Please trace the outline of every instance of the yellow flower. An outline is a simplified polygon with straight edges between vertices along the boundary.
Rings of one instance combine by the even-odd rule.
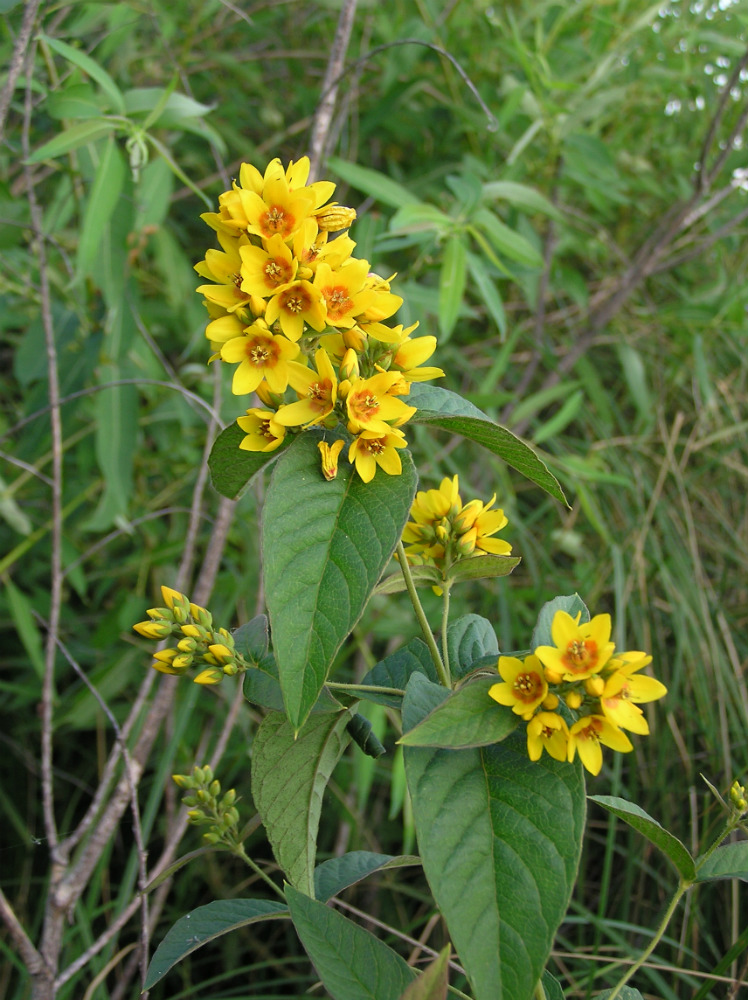
[[[360,379],[353,383],[352,387],[346,398],[346,403],[350,432],[370,431],[381,435],[390,431],[390,425],[399,426],[407,421],[416,411],[416,407],[410,407],[390,394],[390,390],[398,381],[399,377],[397,373],[382,372],[367,379]]]
[[[394,427],[381,434],[376,431],[362,431],[350,445],[348,458],[351,463],[355,463],[356,470],[362,480],[368,484],[374,476],[378,465],[387,475],[399,475],[402,471],[401,459],[396,450],[408,446],[403,433]]]
[[[527,728],[527,745],[529,758],[535,762],[539,759],[544,748],[557,761],[567,761],[569,740],[569,730],[563,718],[555,712],[539,712],[529,722]]]
[[[336,478],[338,470],[338,461],[340,453],[345,443],[343,439],[338,439],[331,445],[323,441],[318,442],[318,446],[321,455],[322,469],[324,477],[327,481],[331,481]]]
[[[237,424],[247,434],[238,447],[243,450],[266,452],[271,452],[278,448],[283,441],[286,433],[286,428],[276,421],[276,412],[255,408],[247,409],[247,415],[237,418]]]
[[[248,308],[249,296],[241,287],[242,282],[240,248],[247,243],[246,237],[241,240],[229,238],[219,232],[218,237],[223,247],[223,252],[213,249],[207,251],[204,261],[200,262],[193,267],[202,276],[216,283],[200,285],[196,291],[204,296],[209,302],[222,307],[228,314]]]
[[[485,504],[478,500],[472,500],[465,505],[454,520],[454,525],[457,531],[475,531],[475,549],[479,550],[478,555],[482,552],[505,555],[510,553],[512,548],[511,544],[502,539],[494,539],[489,537],[505,527],[508,521],[502,509],[491,510],[496,498],[495,493],[489,502]]]
[[[261,198],[255,191],[240,190],[241,204],[247,219],[246,231],[267,240],[278,233],[285,241],[290,240],[314,210],[315,194],[311,189],[303,187],[291,190],[284,175],[274,175],[268,178],[267,170]]]
[[[326,323],[326,310],[325,301],[317,289],[307,280],[296,280],[279,288],[268,304],[264,318],[269,326],[279,319],[282,330],[286,337],[295,342],[301,338],[306,323],[318,332],[324,330]]]
[[[330,241],[328,232],[320,232],[315,219],[309,218],[294,237],[293,246],[294,255],[299,261],[301,266],[311,272],[315,271],[319,263],[326,262],[334,270],[339,269],[351,256],[356,244],[347,234],[342,234]]]
[[[362,313],[373,300],[373,293],[364,289],[369,267],[368,261],[351,259],[334,271],[327,262],[320,262],[317,267],[314,279],[314,287],[325,299],[328,324],[337,328],[346,328],[354,325],[354,317]]]
[[[445,373],[442,369],[434,367],[420,367],[434,352],[436,348],[436,337],[430,335],[414,338],[407,338],[402,341],[395,354],[390,368],[401,371],[407,380],[420,382],[439,377],[444,377]]]
[[[535,655],[529,655],[523,660],[510,656],[500,656],[498,662],[498,670],[503,682],[492,685],[488,692],[489,696],[500,704],[511,708],[514,713],[524,717],[534,712],[544,700],[548,692],[548,686],[543,674],[542,665]]]
[[[579,625],[581,611],[574,620],[567,612],[560,610],[555,613],[551,627],[552,637],[555,646],[540,646],[534,651],[544,665],[552,671],[561,674],[563,680],[569,681],[586,679],[599,671],[608,663],[615,645],[610,641],[611,625],[610,615],[605,614],[595,616],[589,623]]]
[[[296,276],[298,263],[280,235],[276,234],[262,247],[251,245],[244,246],[240,248],[241,266],[241,290],[248,294],[264,297],[272,295],[282,286],[292,281]]]
[[[289,362],[289,384],[303,397],[296,402],[282,406],[274,417],[276,421],[286,427],[299,426],[309,427],[323,422],[333,410],[337,399],[337,377],[325,349],[319,348],[315,355],[316,371],[295,362]]]
[[[315,218],[319,227],[320,231],[331,232],[337,232],[348,229],[355,220],[357,214],[354,209],[339,205],[336,203],[330,203],[322,209],[315,213]]]
[[[394,295],[390,290],[390,281],[372,272],[368,275],[365,288],[372,293],[368,304],[363,315],[364,319],[370,322],[378,323],[394,314],[402,304],[403,300],[400,296]]]
[[[585,768],[593,775],[598,775],[602,765],[601,743],[619,752],[629,752],[634,748],[627,736],[604,716],[592,715],[580,719],[571,726],[569,733],[568,760],[572,762],[577,752]]]
[[[221,347],[221,359],[231,363],[241,362],[233,375],[232,392],[239,395],[253,392],[264,379],[272,392],[283,393],[288,386],[288,362],[299,354],[299,347],[283,337],[271,334],[263,325],[255,324],[247,329],[244,336],[230,340]]]

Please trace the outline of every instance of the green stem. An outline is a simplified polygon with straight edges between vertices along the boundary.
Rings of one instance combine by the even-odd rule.
[[[451,688],[451,672],[449,658],[449,653],[447,639],[447,634],[449,617],[450,597],[450,582],[446,581],[444,585],[443,594],[443,606],[441,628],[441,641],[444,669],[448,682],[447,686]]]
[[[547,1000],[547,996],[541,980],[538,980],[534,992],[534,1000]]]
[[[285,896],[283,892],[273,881],[246,853],[242,844],[237,844],[232,851],[245,862],[258,876],[262,878],[275,893],[285,902]]]
[[[430,652],[441,684],[447,688],[451,688],[451,683],[443,663],[415,587],[402,541],[398,541],[396,550],[406,586],[425,640]]]
[[[392,687],[347,683],[331,682],[327,681],[326,687],[337,690],[355,692],[385,694],[402,697],[406,693],[401,689]]]

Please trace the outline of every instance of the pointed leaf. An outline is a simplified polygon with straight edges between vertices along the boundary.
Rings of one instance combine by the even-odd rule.
[[[546,1000],[564,1000],[564,993],[562,987],[555,978],[545,969],[542,978],[542,983],[546,998]]]
[[[558,482],[545,465],[527,445],[505,428],[494,423],[472,404],[457,395],[439,387],[412,384],[408,402],[417,407],[417,412],[411,419],[411,423],[420,423],[450,431],[476,442],[500,457],[508,464],[549,494],[568,506],[566,499]]]
[[[37,37],[48,46],[69,61],[76,65],[97,82],[110,99],[112,108],[119,114],[125,114],[125,108],[123,95],[109,74],[95,60],[85,53],[58,39],[53,38],[42,33]]]
[[[483,184],[483,193],[485,197],[501,199],[508,201],[526,212],[543,214],[557,221],[562,222],[564,218],[561,212],[545,197],[534,189],[523,184],[511,181],[495,181]]]
[[[334,768],[349,741],[346,725],[354,712],[348,710],[337,714],[323,713],[312,715],[297,736],[293,726],[280,713],[272,713],[264,719],[257,732],[252,749],[251,783],[253,800],[261,816],[276,859],[292,885],[308,895],[313,895],[317,835],[324,791]]]
[[[554,645],[551,630],[554,614],[560,610],[565,611],[574,618],[581,613],[580,622],[584,624],[590,621],[589,611],[577,593],[566,596],[559,596],[543,605],[532,635],[531,648],[533,650],[542,645]]]
[[[326,905],[302,894],[287,886],[286,893],[289,909],[298,935],[325,988],[333,1000],[398,1000],[416,975],[399,955],[369,932]]]
[[[584,782],[581,767],[545,757],[534,763],[527,758],[524,735],[515,734],[495,746],[464,750],[405,747],[405,763],[423,866],[436,902],[446,920],[453,941],[472,986],[475,1000],[531,1000],[570,898],[578,866],[585,816]],[[422,697],[411,699],[410,688],[403,704],[403,721],[407,731],[422,717]]]
[[[180,918],[167,933],[155,952],[149,966],[144,989],[150,989],[179,961],[206,943],[230,931],[264,919],[288,918],[288,908],[281,902],[257,899],[234,899],[215,901],[200,907]]]
[[[377,663],[362,679],[362,685],[405,689],[412,674],[417,672],[435,684],[438,684],[438,676],[430,653],[425,643],[420,638],[415,638],[407,644]],[[368,700],[400,709],[402,697],[373,692],[360,695]]]
[[[682,878],[690,881],[696,877],[695,863],[689,852],[682,842],[663,827],[640,807],[617,796],[589,796],[590,800],[595,802],[614,815],[618,817],[641,833],[667,856]]]
[[[247,659],[256,664],[260,663],[268,652],[269,644],[269,629],[267,615],[259,614],[233,632],[233,638],[237,651]]]
[[[115,137],[111,134],[102,147],[101,155],[84,211],[76,259],[76,281],[91,274],[101,287],[102,283],[98,275],[100,251],[103,237],[121,196],[126,174],[125,161],[119,150]]]
[[[462,234],[452,234],[446,240],[440,273],[439,286],[439,324],[442,341],[446,342],[454,329],[462,302],[466,280],[466,249]]]
[[[249,486],[252,479],[267,465],[278,458],[292,440],[288,437],[274,452],[254,452],[241,450],[239,446],[246,435],[235,421],[227,427],[219,434],[214,443],[208,461],[212,484],[217,491],[229,499],[236,500],[240,498]]]
[[[522,558],[511,556],[486,553],[469,559],[464,559],[450,567],[449,574],[450,579],[456,582],[463,582],[469,580],[485,579],[501,577],[509,575],[520,562]]]
[[[315,898],[325,903],[346,888],[379,871],[420,865],[420,859],[413,856],[395,856],[362,851],[355,851],[328,860],[317,867],[314,874]]]
[[[474,661],[489,655],[499,656],[499,648],[494,629],[488,619],[476,614],[467,614],[450,623],[447,633],[447,646],[451,672],[454,678],[462,678],[469,672]]]
[[[728,878],[737,878],[748,882],[748,841],[744,841],[724,845],[716,849],[697,870],[695,881],[702,882]]]
[[[398,742],[406,746],[439,747],[459,749],[490,745],[501,741],[516,729],[520,719],[513,713],[496,702],[488,696],[488,689],[498,682],[498,674],[493,677],[480,677],[469,681],[450,694],[448,698],[432,711],[415,727],[405,732]]]
[[[448,943],[442,950],[432,963],[427,966],[415,981],[404,992],[399,1000],[447,1000],[447,994],[449,974],[449,960],[452,949]]]
[[[506,225],[490,210],[484,208],[476,212],[473,218],[474,223],[483,229],[497,251],[510,259],[530,268],[541,268],[543,264],[543,258],[539,251],[523,236]]]
[[[486,306],[498,329],[502,339],[506,336],[507,330],[506,314],[499,290],[489,273],[482,259],[474,254],[468,253],[467,262],[470,273]]]
[[[317,443],[321,436],[309,431],[299,436],[281,457],[273,473],[265,499],[262,521],[262,545],[265,590],[275,651],[287,713],[294,727],[299,728],[315,703],[337,651],[358,620],[371,593],[393,553],[407,519],[416,488],[416,474],[409,453],[402,453],[402,475],[390,476],[379,470],[372,481],[365,484],[348,463],[341,463],[337,478],[329,482],[322,477]]]

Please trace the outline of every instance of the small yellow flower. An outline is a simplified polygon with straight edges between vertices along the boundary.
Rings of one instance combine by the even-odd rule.
[[[585,679],[600,671],[607,663],[613,653],[614,645],[610,640],[611,624],[610,616],[606,614],[595,616],[590,622],[579,625],[580,612],[574,620],[567,612],[560,610],[555,613],[551,628],[552,636],[555,646],[540,646],[534,652],[546,667],[561,674],[563,679],[569,681]]]
[[[503,682],[492,685],[488,692],[489,696],[500,704],[511,708],[514,713],[523,716],[536,710],[546,697],[549,688],[543,674],[542,665],[536,656],[530,655],[523,660],[509,656],[500,656],[498,662],[498,670]]]
[[[276,421],[276,412],[255,408],[249,408],[245,416],[237,418],[237,424],[246,434],[239,446],[241,450],[264,452],[271,452],[277,449],[285,438],[286,428]]]
[[[244,336],[227,341],[221,348],[221,359],[231,363],[240,363],[233,376],[232,389],[233,394],[241,395],[253,392],[264,379],[271,391],[281,393],[285,390],[288,384],[288,362],[299,354],[299,347],[284,337],[273,335],[260,323],[247,328]]]
[[[569,731],[565,722],[561,716],[554,712],[540,712],[533,716],[527,727],[527,745],[529,758],[535,762],[539,759],[544,748],[555,760],[564,761],[568,758]]]
[[[416,408],[409,406],[389,393],[400,377],[397,373],[382,372],[367,379],[360,379],[354,382],[346,398],[350,432],[369,431],[385,435],[393,426],[397,427],[404,423],[416,412]]]
[[[336,478],[338,470],[338,461],[340,453],[345,443],[341,438],[330,444],[323,441],[318,442],[318,447],[321,453],[322,469],[324,477],[327,481],[331,481]]]
[[[303,397],[296,402],[282,406],[275,416],[276,422],[286,427],[302,426],[306,428],[322,423],[333,410],[337,399],[337,378],[333,367],[325,350],[321,347],[315,354],[316,371],[294,362],[289,363],[289,382],[292,388]]]
[[[240,248],[241,266],[241,290],[247,294],[263,297],[272,295],[282,286],[292,281],[296,276],[298,263],[280,235],[276,234],[262,247],[248,245]]]
[[[369,265],[366,260],[350,259],[335,272],[326,261],[318,264],[314,279],[314,287],[325,300],[327,312],[327,320],[330,325],[340,329],[353,326],[355,322],[354,318],[362,313],[374,298],[373,292],[365,288]]]
[[[304,332],[305,323],[318,332],[324,330],[326,323],[326,309],[325,300],[317,289],[307,280],[296,280],[288,284],[280,287],[268,304],[265,314],[265,320],[270,326],[278,320],[284,335],[294,342],[299,340]]]
[[[362,431],[350,445],[348,458],[351,463],[355,463],[356,470],[362,480],[368,484],[374,476],[378,465],[387,475],[399,475],[402,471],[402,462],[396,450],[408,446],[403,433],[394,427],[382,434],[376,431]]]
[[[568,760],[572,762],[577,752],[585,768],[593,775],[598,775],[602,765],[601,743],[618,752],[630,752],[633,747],[628,737],[605,717],[597,715],[581,718],[571,726],[569,733]]]

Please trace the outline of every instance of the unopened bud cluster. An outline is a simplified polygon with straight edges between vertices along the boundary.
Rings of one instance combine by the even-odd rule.
[[[174,646],[158,651],[154,654],[153,668],[163,673],[181,675],[191,668],[203,667],[193,679],[195,683],[210,685],[219,683],[224,675],[232,676],[247,669],[248,664],[235,648],[233,636],[226,629],[214,627],[212,616],[208,610],[189,601],[188,597],[163,585],[161,589],[165,606],[149,609],[147,613],[150,620],[133,625],[134,630],[147,638],[162,640],[173,637],[177,640]]]
[[[741,816],[748,812],[748,798],[746,798],[746,787],[741,785],[736,778],[730,789],[730,799],[733,807],[736,813]]]
[[[202,767],[195,766],[191,775],[172,775],[173,779],[179,787],[190,793],[182,798],[183,804],[189,807],[188,816],[190,823],[197,826],[208,826],[208,830],[202,835],[209,844],[223,844],[231,849],[236,849],[240,844],[238,825],[239,821],[239,813],[236,807],[237,795],[233,788],[222,794],[220,782],[215,778],[210,767],[206,765]]]

